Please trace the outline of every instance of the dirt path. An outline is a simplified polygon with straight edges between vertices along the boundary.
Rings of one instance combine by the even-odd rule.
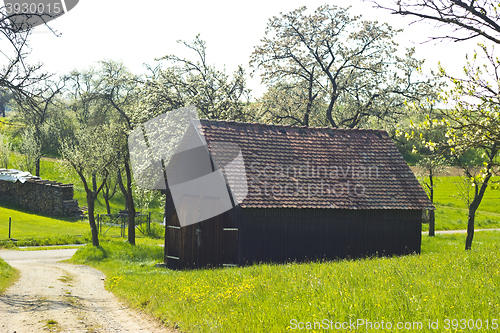
[[[61,250],[33,251],[0,251],[0,257],[20,271],[21,276],[18,282],[8,289],[4,295],[0,295],[0,333],[61,332],[176,332],[166,328],[143,313],[138,312],[123,305],[109,292],[104,289],[104,273],[87,266],[70,264],[57,262],[58,260],[70,258],[76,250],[71,248]]]
[[[467,230],[438,230],[434,232],[437,234],[453,234],[457,233],[462,234],[466,234],[467,232]],[[500,231],[500,228],[493,228],[489,229],[475,229],[474,232],[485,231]],[[423,231],[422,234],[428,234],[428,231]]]

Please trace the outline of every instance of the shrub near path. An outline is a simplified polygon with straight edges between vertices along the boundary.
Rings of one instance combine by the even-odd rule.
[[[0,258],[0,294],[2,294],[8,286],[9,287],[18,277],[18,272],[4,261]]]
[[[104,271],[108,278],[106,287],[134,306],[162,319],[171,326],[190,332],[284,332],[311,323],[323,324],[321,329],[307,331],[318,332],[335,323],[354,322],[361,324],[354,329],[338,330],[328,327],[328,331],[377,332],[395,332],[397,323],[423,326],[408,331],[426,332],[460,331],[459,326],[453,328],[453,319],[473,320],[474,325],[482,325],[485,332],[492,329],[493,322],[500,326],[500,257],[499,232],[477,232],[472,252],[463,250],[463,235],[439,235],[433,238],[423,237],[423,254],[390,258],[370,258],[360,260],[277,265],[267,264],[238,268],[175,271],[153,267],[154,263],[160,261],[162,253],[153,248],[137,247],[116,243],[103,244],[102,248],[85,247],[79,250],[72,260],[78,263],[87,263]],[[392,323],[393,328],[376,329],[373,323],[382,323]],[[429,328],[430,322],[438,324],[438,329]]]

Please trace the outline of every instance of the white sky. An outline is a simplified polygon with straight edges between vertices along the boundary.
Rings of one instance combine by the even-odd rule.
[[[46,70],[60,74],[64,74],[74,69],[84,69],[103,59],[121,60],[133,73],[140,74],[145,72],[144,63],[155,64],[154,58],[170,54],[194,58],[184,47],[176,43],[178,39],[192,41],[199,32],[207,44],[207,61],[218,69],[226,68],[227,73],[234,71],[238,64],[243,64],[249,75],[248,64],[253,48],[263,36],[268,19],[282,12],[288,12],[306,4],[310,12],[326,1],[304,0],[238,2],[234,1],[169,1],[151,0],[131,1],[105,0],[82,0],[75,8],[63,16],[51,22],[51,26],[61,33],[61,38],[47,32],[45,27],[37,27],[31,39],[32,53],[30,57],[32,62],[39,60],[44,63]],[[417,44],[411,42],[420,43],[433,33],[430,25],[423,23],[407,26],[412,20],[389,14],[387,11],[372,8],[371,4],[357,0],[349,2],[334,0],[328,3],[341,6],[352,5],[351,14],[361,14],[363,19],[389,23],[396,28],[405,28],[404,32],[399,35],[398,42],[405,46],[415,45],[417,49],[417,57],[427,59],[424,70],[431,68],[436,69],[440,60],[450,72],[459,73],[464,64],[466,53],[471,53],[477,41],[466,43],[455,43],[449,42]],[[257,76],[252,79],[247,75],[247,81],[253,97],[259,97],[265,90]]]

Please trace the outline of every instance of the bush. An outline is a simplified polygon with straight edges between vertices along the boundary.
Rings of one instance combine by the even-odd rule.
[[[82,264],[97,261],[101,261],[109,256],[106,251],[103,247],[99,246],[100,247],[95,247],[91,245],[86,245],[86,246],[79,248],[76,252],[72,258],[73,262]]]
[[[148,231],[146,231],[146,236],[156,239],[160,239],[164,237],[165,235],[165,228],[162,224],[154,222],[150,222],[150,227]]]
[[[77,250],[72,259],[73,262],[78,263],[82,263],[99,262],[106,259],[123,262],[134,262],[157,261],[163,260],[163,248],[159,246],[136,245],[132,245],[127,242],[117,241],[112,241],[108,242],[101,242],[101,246],[95,247],[89,244]]]

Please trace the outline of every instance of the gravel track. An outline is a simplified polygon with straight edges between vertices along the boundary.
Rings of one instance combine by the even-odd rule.
[[[20,279],[0,297],[0,333],[57,332],[83,332],[87,333],[98,332],[167,332],[172,333],[176,331],[167,328],[146,314],[131,309],[122,303],[111,293],[104,289],[104,273],[84,265],[74,265],[57,261],[70,258],[77,249],[63,249],[61,250],[31,251],[14,251],[4,250],[0,251],[0,257],[12,266],[20,271]]]

